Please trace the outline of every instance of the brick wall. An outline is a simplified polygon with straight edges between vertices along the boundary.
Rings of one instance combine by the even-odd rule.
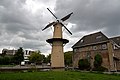
[[[88,54],[90,55],[90,63],[91,63],[91,66],[93,68],[94,67],[94,58],[96,54],[100,54],[102,56],[102,59],[103,59],[102,67],[103,66],[109,69],[109,57],[108,57],[108,50],[107,50],[107,47],[105,49],[102,49],[102,46],[104,44],[92,45],[92,46],[87,46],[87,47],[77,48],[74,50],[74,53],[73,53],[73,67],[75,67],[75,68],[78,67],[78,62],[81,59],[87,58]],[[104,43],[105,44],[105,43]]]

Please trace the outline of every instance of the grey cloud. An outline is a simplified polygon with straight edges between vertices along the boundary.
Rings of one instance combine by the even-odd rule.
[[[43,5],[47,6],[40,9],[37,10],[36,13],[32,13],[32,12],[26,9],[26,1],[28,0],[0,0],[0,40],[1,38],[0,45],[1,45],[0,48],[5,47],[12,46],[10,47],[19,48],[17,47],[22,46],[26,49],[28,48],[35,49],[39,49],[45,53],[46,52],[50,51],[51,47],[50,46],[45,40],[51,37],[52,37],[52,32],[50,28],[42,32],[41,29],[44,28],[47,23],[55,20],[52,15],[48,12],[46,8],[47,7],[49,7],[50,4],[53,4],[53,0],[48,0],[47,2],[44,0],[32,0],[33,2],[36,1],[38,5],[39,4],[45,4]],[[118,0],[54,0],[56,5],[54,7],[55,15],[61,18],[70,13],[71,12],[75,13],[70,17],[70,19],[64,22],[69,22],[73,24],[76,24],[71,27],[67,26],[73,34],[74,35],[68,35],[70,34],[66,31],[65,30],[66,35],[65,37],[71,41],[65,46],[65,49],[67,49],[71,48],[72,45],[83,36],[88,34],[89,33],[102,30],[107,36],[115,36],[120,34],[120,11],[119,9],[120,5],[120,1]]]
[[[73,11],[74,13],[74,14],[70,20],[70,22],[75,24],[78,26],[73,27],[72,30],[74,32],[85,31],[89,31],[89,32],[97,30],[104,28],[108,29],[107,30],[107,33],[110,33],[112,30],[113,25],[116,29],[114,29],[118,32],[117,30],[120,24],[120,11],[119,9],[120,5],[120,1],[118,0],[79,0],[71,1],[73,0],[68,1],[62,0],[61,1],[57,0],[58,5],[57,3],[56,6],[57,4],[56,11],[57,15],[63,14],[64,12],[68,12]],[[109,28],[109,32],[108,30]]]
[[[45,26],[45,24],[49,21],[50,17],[49,16],[49,19],[47,15],[45,19],[44,14],[45,14],[43,9],[39,9],[35,14],[31,13],[30,11],[26,9],[25,4],[26,6],[26,0],[11,0],[13,1],[7,0],[1,0],[0,3],[0,29],[1,27],[0,32],[0,39],[1,39],[0,43],[1,47],[0,48],[7,46],[6,47],[10,46],[9,47],[19,48],[18,47],[22,46],[26,49],[41,49],[45,48],[47,44],[46,45],[45,39],[47,39],[47,35],[44,33],[43,33],[41,29]],[[44,52],[46,51],[41,50]],[[49,48],[48,46],[47,48]]]
[[[69,48],[79,40],[82,36],[87,35],[90,33],[94,32],[101,31],[107,36],[109,37],[118,36],[120,35],[120,9],[119,11],[120,5],[120,1],[118,0],[57,0],[56,5],[55,11],[57,16],[62,17],[67,14],[71,12],[75,13],[70,17],[71,18],[67,21],[74,24],[76,25],[74,25],[69,29],[73,34],[69,40],[70,40],[70,43],[65,46],[68,48]],[[70,36],[69,34],[68,36]]]

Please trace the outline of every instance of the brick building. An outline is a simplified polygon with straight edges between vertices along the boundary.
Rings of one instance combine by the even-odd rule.
[[[96,54],[100,54],[102,56],[102,60],[103,60],[102,66],[106,67],[109,71],[115,71],[120,70],[120,36],[118,37],[109,38],[106,36],[101,32],[96,32],[98,33],[95,33],[83,36],[79,41],[72,46],[73,50],[73,67],[76,68],[78,67],[78,61],[81,59],[88,59],[91,64],[91,68],[95,67],[94,66],[93,61],[94,63],[94,58]]]

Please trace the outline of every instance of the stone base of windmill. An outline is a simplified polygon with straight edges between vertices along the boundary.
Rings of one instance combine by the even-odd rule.
[[[65,67],[51,67],[51,70],[54,71],[65,71]]]
[[[51,53],[51,69],[54,70],[65,70],[64,59],[64,55],[63,48],[64,44],[70,42],[66,39],[58,38],[53,38],[46,40],[46,41],[51,44],[52,48]]]

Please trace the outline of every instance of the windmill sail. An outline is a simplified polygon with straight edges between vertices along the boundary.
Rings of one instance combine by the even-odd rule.
[[[72,35],[72,34],[67,28],[64,24],[61,23],[62,26]]]
[[[73,12],[69,14],[61,19],[63,21],[68,20],[66,19],[70,19],[69,18],[73,13]]]
[[[49,23],[43,30],[42,28],[42,31],[55,24],[55,22],[51,22],[53,23]]]
[[[62,22],[60,22],[60,20],[58,20],[57,16],[48,8],[46,9],[57,19],[57,23],[60,23],[72,36],[72,34]],[[64,21],[70,18],[70,16],[74,13],[72,12],[66,16],[62,18],[61,21]],[[42,29],[42,31],[53,25],[55,25],[56,22],[51,22],[53,23],[49,23],[46,27]]]
[[[49,8],[47,8],[50,13],[57,19],[58,19],[52,12],[52,10],[51,12]]]

